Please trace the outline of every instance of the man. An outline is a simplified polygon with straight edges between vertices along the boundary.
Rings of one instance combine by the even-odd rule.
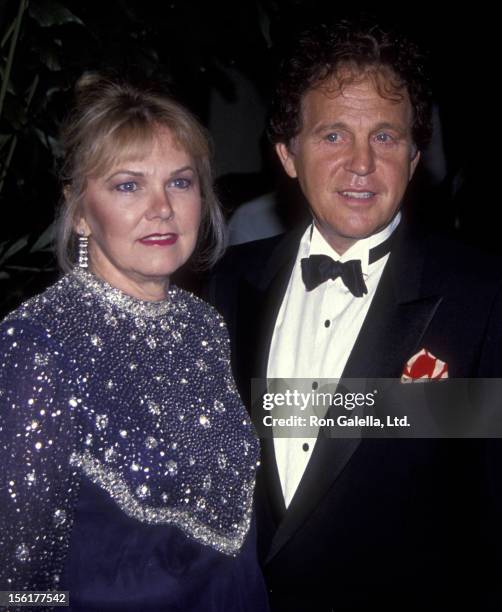
[[[323,27],[306,32],[282,68],[271,118],[270,135],[286,173],[298,181],[312,213],[312,223],[293,234],[233,247],[215,272],[210,296],[227,318],[232,337],[236,375],[242,396],[249,402],[250,378],[298,378],[315,379],[414,377],[411,364],[422,354],[434,362],[431,372],[455,378],[500,376],[502,365],[501,268],[445,240],[427,236],[407,222],[399,208],[430,134],[430,95],[421,57],[417,49],[402,37],[374,27],[360,30],[344,23],[333,29]],[[497,600],[496,581],[499,495],[491,447],[475,440],[379,439],[330,439],[321,435],[316,437],[263,439],[263,465],[257,498],[261,552],[273,610],[295,611],[396,610],[453,610],[469,601],[476,610],[492,609]]]

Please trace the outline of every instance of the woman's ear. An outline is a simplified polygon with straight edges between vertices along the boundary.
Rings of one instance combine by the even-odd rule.
[[[72,227],[73,231],[77,234],[81,236],[88,236],[92,233],[90,229],[85,218],[80,203],[79,209],[75,212]],[[63,188],[63,195],[66,203],[70,205],[71,193],[71,186],[67,183]]]
[[[80,236],[88,236],[92,233],[83,215],[80,214],[75,220],[73,226],[74,231]]]

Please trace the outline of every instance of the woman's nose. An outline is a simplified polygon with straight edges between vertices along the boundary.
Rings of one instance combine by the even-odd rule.
[[[160,218],[163,220],[168,220],[174,216],[174,210],[168,194],[164,191],[161,193],[157,193],[153,194],[150,202],[147,214],[149,218]]]

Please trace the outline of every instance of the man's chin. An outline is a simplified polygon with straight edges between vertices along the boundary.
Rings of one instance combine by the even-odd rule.
[[[354,226],[347,226],[334,228],[326,224],[320,227],[316,221],[316,225],[320,232],[331,247],[341,254],[360,240],[366,239],[382,230],[387,225],[374,224],[370,224]]]

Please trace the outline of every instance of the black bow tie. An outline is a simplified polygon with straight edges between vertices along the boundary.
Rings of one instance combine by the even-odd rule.
[[[346,262],[335,261],[330,257],[326,255],[311,255],[310,257],[301,259],[302,278],[307,291],[311,291],[321,284],[329,279],[335,279],[340,277],[345,285],[355,297],[361,297],[368,292],[363,277],[361,265],[361,260],[350,260]],[[391,248],[395,231],[389,238],[369,251],[369,264],[373,263],[388,253]]]
[[[361,297],[368,292],[363,278],[360,260],[351,260],[343,263],[339,261],[335,261],[330,257],[326,255],[312,255],[308,258],[301,259],[302,277],[307,291],[311,291],[321,284],[329,279],[335,279],[340,277],[345,285],[355,297]]]

